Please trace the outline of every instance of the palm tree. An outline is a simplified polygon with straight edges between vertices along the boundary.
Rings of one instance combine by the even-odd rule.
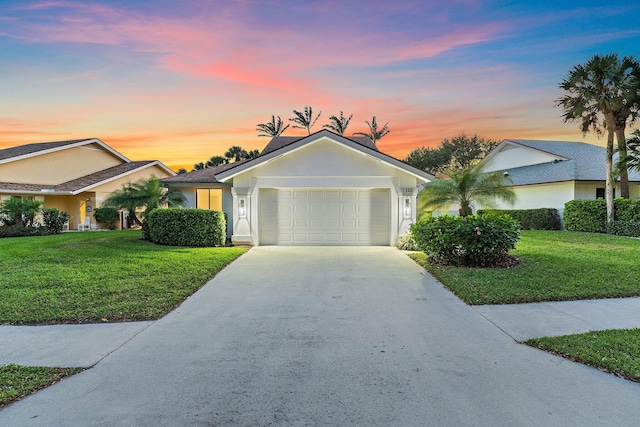
[[[293,126],[293,128],[302,129],[307,129],[309,136],[311,133],[311,129],[317,121],[321,114],[321,112],[318,113],[314,120],[313,115],[313,111],[311,106],[305,106],[303,113],[296,110],[292,110],[296,117],[288,119],[290,121],[297,124]]]
[[[283,127],[283,121],[279,115],[276,122],[276,120],[273,114],[271,122],[259,124],[256,125],[256,130],[259,131],[258,137],[271,137],[271,138],[279,136],[291,125],[288,124]]]
[[[247,153],[242,147],[238,146],[232,146],[225,152],[224,156],[230,161],[232,160],[234,161],[238,161],[242,160],[246,157]]]
[[[229,159],[225,157],[221,156],[213,156],[206,162],[205,166],[206,168],[219,166],[220,165],[225,164],[229,162]]]
[[[372,141],[375,146],[379,140],[390,133],[390,131],[388,128],[388,122],[381,128],[383,129],[378,130],[378,125],[376,120],[376,116],[373,116],[372,121],[364,121],[368,126],[370,131],[369,133],[359,132],[354,133],[353,135],[357,135],[369,137]]]
[[[636,119],[640,110],[640,63],[633,57],[625,56],[616,68],[612,81],[613,86],[617,87],[619,98],[614,109],[615,129],[615,133],[617,141],[618,161],[616,168],[620,175],[621,197],[625,198],[629,198],[628,168],[627,165],[627,147],[625,133],[628,120],[631,125]]]
[[[605,168],[606,174],[605,196],[607,207],[607,221],[612,222],[614,218],[613,193],[614,180],[613,169],[614,135],[616,131],[616,114],[621,115],[629,87],[625,80],[620,78],[621,65],[616,53],[603,56],[595,55],[584,65],[577,65],[559,85],[567,93],[556,101],[557,105],[564,109],[563,117],[564,121],[579,121],[582,134],[592,131],[599,135],[603,134],[603,126],[607,131],[606,162]],[[602,122],[600,116],[604,118]]]
[[[204,162],[200,162],[195,164],[193,170],[201,170],[207,168],[206,164]]]
[[[9,219],[4,221],[8,225],[15,225],[27,227],[32,227],[36,215],[40,212],[43,203],[39,201],[20,197],[12,197],[0,203],[0,214],[5,216]]]
[[[154,209],[164,206],[173,207],[178,207],[183,206],[186,201],[185,197],[180,191],[163,187],[158,178],[152,177],[147,180],[142,180],[135,183],[128,183],[123,185],[122,189],[114,191],[108,198],[104,200],[102,206],[118,209],[126,210],[136,224],[142,226],[145,238],[149,239],[148,230],[146,226],[146,220],[149,212]],[[141,210],[140,219],[137,215],[136,210]]]
[[[352,119],[353,115],[351,115],[347,118],[344,117],[342,111],[340,111],[340,115],[341,116],[337,117],[333,115],[329,117],[330,123],[324,125],[323,127],[331,130],[340,135],[344,135],[351,119]]]
[[[640,173],[640,130],[636,129],[633,132],[631,137],[626,141],[628,150],[627,163],[629,169],[634,169]]]
[[[245,160],[248,160],[256,158],[260,156],[260,151],[256,149],[248,151],[244,157]]]
[[[506,186],[504,174],[500,172],[484,172],[478,167],[468,167],[461,170],[451,170],[449,179],[437,179],[425,185],[420,194],[420,205],[423,210],[429,208],[433,209],[446,208],[453,204],[458,204],[460,216],[472,215],[474,205],[478,203],[484,207],[493,207],[497,199],[513,205],[516,199],[515,192]]]

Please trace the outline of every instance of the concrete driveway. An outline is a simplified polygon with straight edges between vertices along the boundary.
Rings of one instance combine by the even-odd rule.
[[[147,327],[92,368],[0,411],[1,426],[441,426],[636,426],[640,415],[640,385],[521,345],[446,290],[405,255],[393,248],[257,247],[236,261],[175,311]]]

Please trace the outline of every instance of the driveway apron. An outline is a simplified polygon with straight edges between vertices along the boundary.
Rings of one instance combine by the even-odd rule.
[[[0,426],[475,426],[636,426],[640,415],[640,385],[517,343],[477,312],[460,301],[401,252],[389,247],[256,247],[234,262],[173,312],[153,324],[91,368],[0,411]]]

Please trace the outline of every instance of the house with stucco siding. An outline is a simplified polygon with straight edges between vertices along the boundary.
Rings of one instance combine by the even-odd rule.
[[[393,245],[398,237],[406,233],[416,218],[417,185],[431,181],[434,177],[380,151],[368,137],[345,137],[326,130],[322,130],[308,136],[274,137],[256,158],[174,176],[162,180],[165,185],[180,190],[187,199],[187,207],[222,210],[227,217],[229,238],[236,244],[259,245]]]
[[[589,199],[604,198],[606,148],[582,142],[506,139],[487,155],[479,165],[486,172],[500,171],[504,174],[517,197],[515,205],[498,204],[500,209],[507,209],[555,208],[562,214],[566,202],[576,199]],[[636,199],[640,198],[640,174],[636,171],[629,171],[630,197]],[[616,196],[620,195],[619,180],[614,188]]]
[[[113,191],[121,189],[124,184],[154,177],[163,178],[176,175],[172,170],[157,160],[132,161],[97,138],[27,144],[0,150],[0,200],[16,197],[31,198],[43,202],[45,208],[54,208],[70,213],[69,228],[74,229],[88,217],[93,225],[92,213]]]

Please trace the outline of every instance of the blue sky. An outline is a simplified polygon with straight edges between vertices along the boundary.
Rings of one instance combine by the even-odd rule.
[[[348,133],[367,130],[364,121],[375,115],[380,123],[389,123],[391,133],[379,143],[382,150],[402,159],[413,148],[432,145],[463,132],[497,139],[512,138],[579,140],[600,143],[593,135],[583,139],[576,124],[564,124],[554,101],[562,94],[557,86],[573,66],[586,61],[594,54],[616,53],[640,57],[640,5],[627,2],[577,2],[388,1],[31,1],[3,0],[0,15],[0,73],[0,148],[31,142],[98,137],[132,159],[158,159],[173,167],[186,167],[221,153],[232,144],[259,150],[268,142],[256,136],[255,124],[268,121],[273,113],[286,119],[306,105],[323,112],[315,131],[333,114],[354,114]],[[301,131],[289,128],[285,135],[297,135]]]

